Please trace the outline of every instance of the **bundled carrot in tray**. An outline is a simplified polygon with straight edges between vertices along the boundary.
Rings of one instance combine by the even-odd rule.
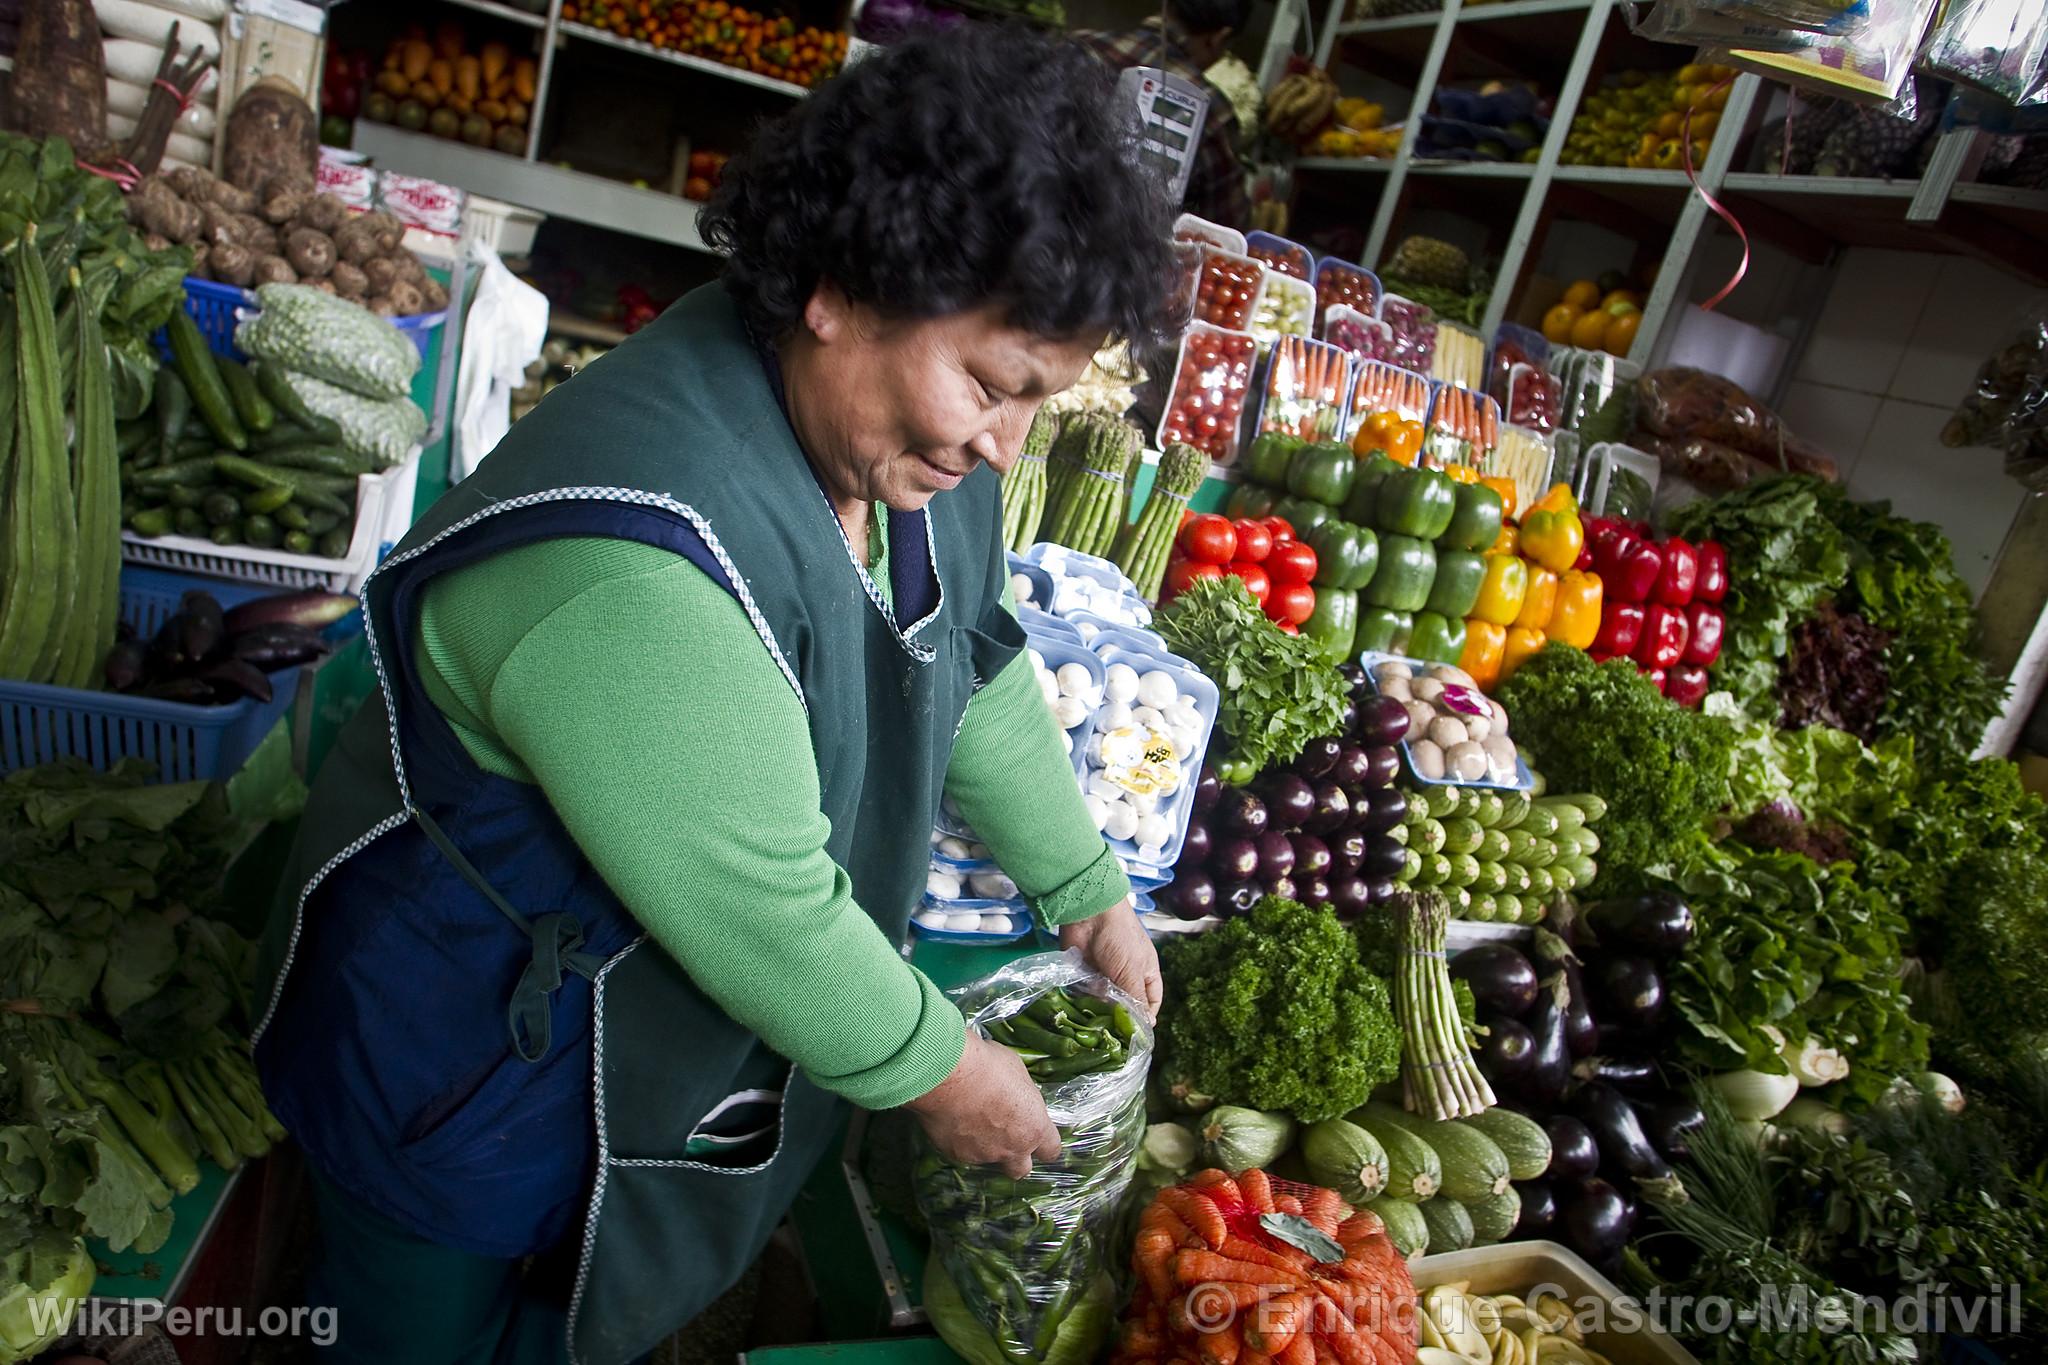
[[[1344,427],[1352,380],[1353,358],[1339,347],[1287,334],[1275,340],[1262,391],[1258,433],[1278,432],[1311,440],[1334,440]]]
[[[1428,435],[1425,448],[1432,462],[1441,467],[1454,466],[1488,473],[1491,457],[1499,442],[1500,420],[1499,406],[1491,396],[1453,385],[1444,385],[1438,390],[1428,424]]]
[[[1355,432],[1365,418],[1377,413],[1392,412],[1405,420],[1422,421],[1429,415],[1433,386],[1432,382],[1416,372],[1383,361],[1360,361],[1357,366],[1357,376],[1350,405],[1351,413],[1346,430]]]

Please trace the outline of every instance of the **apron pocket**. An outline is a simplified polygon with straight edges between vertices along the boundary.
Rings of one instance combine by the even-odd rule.
[[[772,1160],[780,1145],[784,1090],[754,1088],[736,1091],[715,1104],[691,1131],[682,1154],[685,1159],[735,1171],[757,1168]]]

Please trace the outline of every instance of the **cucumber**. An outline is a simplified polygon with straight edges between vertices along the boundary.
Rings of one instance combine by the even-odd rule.
[[[1385,1195],[1404,1202],[1419,1203],[1435,1196],[1441,1187],[1443,1172],[1438,1152],[1402,1122],[1410,1117],[1401,1111],[1383,1103],[1371,1102],[1347,1116],[1349,1122],[1361,1128],[1381,1144],[1388,1157],[1388,1176]]]
[[[315,553],[323,557],[334,559],[346,558],[351,537],[348,532],[338,527],[321,534],[315,541]]]
[[[1376,1198],[1386,1187],[1389,1161],[1385,1149],[1370,1132],[1344,1119],[1329,1119],[1308,1126],[1301,1137],[1300,1150],[1315,1183],[1333,1189],[1355,1206]]]
[[[1454,855],[1474,853],[1479,847],[1485,831],[1475,821],[1462,818],[1454,818],[1443,823],[1444,842],[1442,851]]]
[[[154,382],[153,407],[157,424],[159,444],[168,458],[185,434],[191,410],[190,394],[172,366],[160,366]]]
[[[238,452],[248,449],[248,436],[235,412],[225,381],[203,335],[188,312],[181,308],[174,311],[167,325],[168,340],[178,372],[191,395],[194,407],[205,424],[222,443]]]
[[[238,418],[249,433],[267,432],[277,421],[277,410],[262,394],[247,369],[231,358],[221,356],[217,361],[218,368]]]
[[[1513,1231],[1520,1215],[1521,1195],[1512,1186],[1499,1194],[1464,1206],[1473,1228],[1475,1245],[1483,1246],[1495,1244],[1505,1240]]]
[[[1493,1108],[1458,1122],[1476,1130],[1493,1142],[1507,1160],[1510,1179],[1523,1180],[1540,1178],[1548,1168],[1552,1154],[1552,1144],[1543,1126],[1525,1115],[1503,1108]]]
[[[321,443],[305,443],[296,445],[269,448],[256,452],[256,457],[264,463],[280,467],[300,469],[349,478],[376,472],[371,461],[341,446]]]
[[[1385,1196],[1365,1203],[1364,1207],[1380,1218],[1385,1225],[1389,1239],[1403,1256],[1410,1257],[1426,1253],[1429,1249],[1429,1233],[1428,1224],[1419,1205]]]
[[[1440,1193],[1459,1202],[1473,1202],[1496,1195],[1510,1184],[1509,1165],[1503,1151],[1482,1132],[1454,1121],[1432,1121],[1387,1106],[1389,1123],[1399,1125],[1429,1145],[1439,1157]]]
[[[1463,1205],[1449,1198],[1437,1197],[1420,1204],[1419,1211],[1427,1227],[1430,1249],[1437,1253],[1467,1249],[1474,1244],[1475,1229],[1472,1218]]]

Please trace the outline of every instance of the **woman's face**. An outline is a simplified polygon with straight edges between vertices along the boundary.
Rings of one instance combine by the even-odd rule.
[[[1045,398],[1070,386],[1083,373],[1101,338],[1051,340],[1011,327],[996,306],[925,320],[891,320],[826,285],[815,291],[800,329],[782,353],[787,395],[796,432],[840,510],[854,502],[881,503],[903,512],[922,508],[935,494],[955,486],[983,461],[1004,472],[1014,463],[1036,411]]]

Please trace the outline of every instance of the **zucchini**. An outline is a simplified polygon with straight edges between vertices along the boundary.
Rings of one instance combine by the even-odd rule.
[[[1534,837],[1531,841],[1528,854],[1522,861],[1527,865],[1533,867],[1548,867],[1556,862],[1560,854],[1559,844],[1556,840],[1544,837]]]
[[[1527,896],[1547,899],[1556,889],[1555,881],[1549,868],[1539,866],[1525,867],[1528,880]]]
[[[1578,793],[1562,798],[1581,810],[1587,823],[1596,822],[1604,818],[1608,808],[1605,800],[1596,794],[1590,793]]]
[[[1440,820],[1454,816],[1459,808],[1459,789],[1453,785],[1434,785],[1423,793],[1422,807],[1429,818]]]
[[[1463,1204],[1445,1197],[1437,1197],[1424,1202],[1418,1208],[1428,1230],[1429,1246],[1434,1253],[1463,1250],[1473,1245],[1475,1234],[1474,1221]]]
[[[1489,790],[1480,792],[1474,818],[1483,826],[1489,828],[1502,828],[1506,827],[1505,816],[1505,803],[1498,793]]]
[[[1584,827],[1586,823],[1585,813],[1577,806],[1564,798],[1547,798],[1534,804],[1532,812],[1539,811],[1557,822],[1557,828],[1550,837],[1557,837],[1565,831],[1575,831]]]
[[[228,357],[219,357],[216,363],[236,414],[246,431],[255,434],[268,431],[277,421],[277,410],[260,391],[253,378],[245,367]]]
[[[259,391],[272,403],[282,418],[309,433],[316,439],[331,442],[341,442],[342,430],[335,421],[314,411],[284,377],[283,367],[270,362],[257,362],[254,373]]]
[[[1459,817],[1443,822],[1444,842],[1442,851],[1454,856],[1474,853],[1480,848],[1484,835],[1484,829],[1475,821]]]
[[[1552,1144],[1543,1126],[1525,1115],[1503,1108],[1492,1108],[1472,1117],[1456,1121],[1476,1130],[1493,1142],[1506,1159],[1511,1180],[1539,1179],[1548,1169],[1552,1153]]]
[[[1299,1147],[1316,1184],[1336,1190],[1346,1201],[1356,1205],[1372,1200],[1385,1189],[1388,1175],[1388,1158],[1385,1149],[1368,1131],[1342,1118],[1325,1120],[1311,1125],[1304,1131]]]
[[[1501,891],[1494,896],[1496,909],[1495,922],[1507,924],[1520,923],[1523,912],[1523,904],[1520,896],[1514,892]]]
[[[1531,805],[1527,815],[1516,827],[1527,831],[1532,837],[1554,839],[1564,824],[1558,813],[1547,806]]]
[[[1414,827],[1408,846],[1426,857],[1447,851],[1448,822],[1431,818]]]
[[[1436,1195],[1442,1185],[1443,1173],[1440,1158],[1436,1150],[1401,1122],[1409,1117],[1388,1105],[1372,1102],[1347,1116],[1348,1121],[1364,1130],[1383,1146],[1388,1162],[1385,1194],[1398,1200],[1419,1203]]]
[[[1503,832],[1502,836],[1506,842],[1506,859],[1526,863],[1531,863],[1530,852],[1535,842],[1534,836],[1523,827]]]
[[[1575,838],[1577,850],[1580,856],[1589,858],[1598,853],[1602,843],[1599,837],[1591,828],[1582,828],[1576,832]]]
[[[1387,1111],[1387,1122],[1403,1127],[1430,1146],[1440,1159],[1440,1193],[1460,1202],[1473,1202],[1499,1193],[1510,1184],[1509,1166],[1503,1151],[1481,1131],[1454,1121],[1433,1121],[1386,1106],[1377,1107]]]
[[[1199,1128],[1202,1160],[1207,1165],[1223,1169],[1233,1175],[1248,1169],[1266,1167],[1292,1144],[1295,1126],[1291,1116],[1277,1112],[1264,1112],[1240,1106],[1220,1105],[1205,1113]]]
[[[1429,1250],[1430,1239],[1428,1224],[1419,1205],[1389,1197],[1383,1197],[1368,1202],[1364,1207],[1382,1220],[1390,1240],[1401,1255],[1409,1257],[1424,1254]]]
[[[1476,852],[1481,861],[1503,863],[1511,861],[1513,846],[1508,832],[1495,829],[1487,829]],[[1517,829],[1516,834],[1522,833]]]
[[[1521,1197],[1518,1191],[1511,1186],[1500,1193],[1487,1199],[1464,1206],[1473,1228],[1475,1245],[1492,1245],[1505,1240],[1512,1233],[1520,1215]]]
[[[167,325],[167,333],[174,362],[192,397],[194,407],[204,423],[222,443],[239,452],[247,449],[248,436],[236,414],[224,380],[205,338],[188,312],[181,308],[174,311]]]
[[[1514,791],[1501,794],[1503,805],[1503,812],[1497,826],[1504,829],[1519,827],[1524,824],[1533,807],[1533,803],[1525,793]]]

